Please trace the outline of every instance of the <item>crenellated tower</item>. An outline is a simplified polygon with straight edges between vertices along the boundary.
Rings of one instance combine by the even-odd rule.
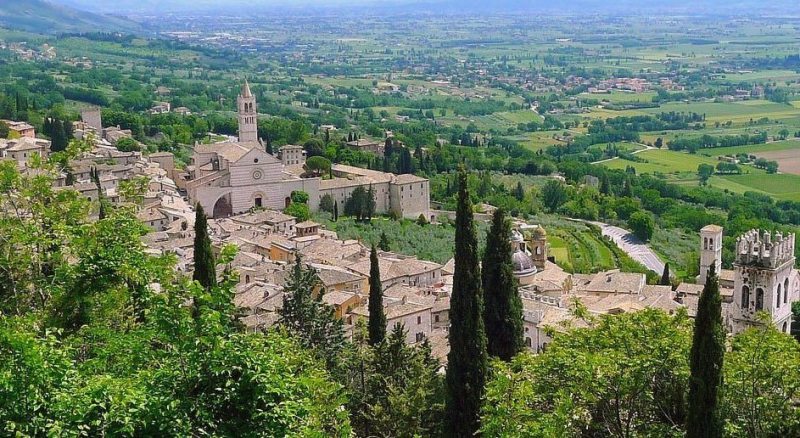
[[[794,251],[795,245],[795,234],[784,235],[780,232],[774,233],[758,230],[751,230],[736,239],[734,298],[732,317],[734,325],[733,332],[739,332],[750,326],[758,324],[756,312],[765,312],[770,315],[776,327],[787,334],[790,330],[792,313],[791,308],[792,302],[798,299],[798,284],[797,273],[794,269],[795,259]]]

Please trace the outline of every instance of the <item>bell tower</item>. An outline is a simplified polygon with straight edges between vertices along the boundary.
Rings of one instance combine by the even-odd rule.
[[[700,260],[700,271],[697,280],[697,284],[705,284],[709,269],[713,265],[718,276],[721,272],[723,228],[717,225],[712,224],[702,228],[700,232],[701,241]]]
[[[257,115],[256,100],[250,89],[249,84],[246,79],[237,100],[238,116],[239,142],[251,142],[258,143],[257,120]]]

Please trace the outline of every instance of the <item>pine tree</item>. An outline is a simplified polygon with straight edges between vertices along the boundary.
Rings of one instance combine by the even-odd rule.
[[[725,347],[725,338],[721,313],[721,300],[718,277],[712,264],[705,286],[699,299],[690,357],[690,371],[687,425],[687,438],[717,438],[723,436],[723,424],[721,414],[721,401],[722,371]]]
[[[519,295],[517,281],[514,277],[511,256],[513,250],[510,240],[511,231],[510,224],[503,210],[498,208],[494,214],[491,228],[488,232],[482,266],[482,282],[484,294],[484,310],[483,315],[486,332],[488,354],[509,362],[523,347],[523,328],[522,303]]]
[[[600,191],[601,193],[606,195],[610,195],[611,193],[610,181],[607,174],[603,173],[600,180]]]
[[[663,286],[670,286],[671,284],[670,271],[669,263],[666,263],[659,284]]]
[[[455,268],[450,311],[451,327],[449,333],[450,348],[446,376],[445,435],[455,437],[470,437],[479,430],[480,420],[480,408],[487,371],[486,338],[483,321],[483,309],[480,267],[478,261],[478,247],[471,202],[467,184],[467,171],[461,166],[458,176],[459,185],[455,237]]]
[[[194,268],[193,279],[199,282],[204,288],[209,289],[213,287],[217,284],[214,254],[212,253],[211,242],[208,233],[207,218],[201,205],[198,203],[196,207],[195,232],[194,245]]]
[[[373,245],[371,250],[370,259],[369,294],[369,302],[368,306],[369,314],[369,322],[368,326],[369,336],[369,344],[373,346],[380,344],[384,339],[386,335],[386,328],[387,322],[383,306],[383,292],[380,277],[380,270],[376,247]]]

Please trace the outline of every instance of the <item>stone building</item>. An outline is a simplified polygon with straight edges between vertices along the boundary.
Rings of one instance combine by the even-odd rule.
[[[397,175],[349,166],[334,165],[331,172],[333,179],[324,179],[317,177],[305,178],[303,167],[306,155],[300,146],[288,146],[281,149],[281,160],[268,153],[257,137],[257,121],[256,102],[246,82],[237,101],[239,113],[239,140],[210,144],[196,145],[191,162],[185,173],[176,178],[180,186],[185,188],[192,202],[200,204],[215,219],[245,212],[253,208],[284,209],[290,204],[292,191],[303,191],[309,194],[309,209],[317,211],[322,197],[329,194],[341,208],[357,187],[372,187],[376,202],[376,213],[380,214],[392,212],[401,217],[415,218],[430,211],[430,193],[428,180],[414,175]]]
[[[770,315],[775,326],[784,333],[790,333],[792,315],[791,308],[793,302],[800,300],[800,276],[795,268],[795,234],[785,235],[758,230],[752,230],[737,238],[736,244],[734,295],[733,303],[729,308],[729,330],[735,333],[739,332],[751,326],[760,324],[756,316],[757,312],[763,311]]]

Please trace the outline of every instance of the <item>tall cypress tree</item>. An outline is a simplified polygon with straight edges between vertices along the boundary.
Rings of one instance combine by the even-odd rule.
[[[667,286],[671,285],[670,270],[669,263],[666,263],[659,284],[663,286]]]
[[[485,251],[482,266],[482,281],[484,296],[484,310],[483,315],[487,339],[487,350],[489,355],[508,361],[523,348],[523,326],[522,303],[519,295],[517,281],[514,277],[511,256],[513,249],[510,241],[511,227],[503,209],[497,209],[494,214],[491,228],[488,232]]]
[[[445,435],[453,437],[464,437],[473,436],[480,428],[480,408],[487,371],[486,337],[483,320],[483,303],[477,239],[473,218],[472,205],[467,185],[467,171],[461,166],[458,176],[459,185],[455,237],[455,267],[450,312],[451,327],[449,333],[450,350],[448,354],[448,362],[446,380]]]
[[[196,207],[195,232],[194,245],[194,268],[193,279],[199,282],[204,288],[209,289],[217,284],[214,255],[212,251],[210,238],[208,234],[207,219],[202,206],[198,203]]]
[[[687,438],[718,438],[723,436],[723,424],[721,414],[721,401],[722,371],[725,347],[725,338],[721,313],[721,298],[719,290],[719,281],[713,265],[709,271],[706,283],[699,299],[690,356],[690,372],[687,426]]]
[[[370,256],[369,297],[368,311],[369,309],[369,321],[368,326],[369,340],[369,344],[373,346],[380,344],[384,339],[386,335],[386,328],[387,322],[383,306],[383,292],[380,277],[380,271],[376,248],[373,243]]]

